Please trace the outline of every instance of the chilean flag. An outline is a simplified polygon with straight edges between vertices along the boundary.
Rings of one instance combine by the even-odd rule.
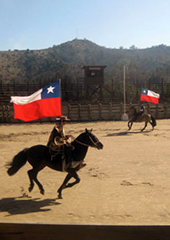
[[[159,102],[159,98],[160,96],[159,94],[147,89],[142,89],[140,99],[140,101],[144,101],[149,102],[156,104],[160,103]]]
[[[17,96],[12,96],[10,102],[13,103],[14,109],[14,117],[15,119],[19,119],[27,122],[35,120],[46,117],[58,116],[62,116],[61,105],[60,80],[56,82],[45,87],[41,89],[29,96],[25,96],[21,97]]]

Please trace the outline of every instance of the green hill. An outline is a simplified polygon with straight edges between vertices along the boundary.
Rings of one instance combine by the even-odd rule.
[[[145,49],[137,49],[133,47],[130,49],[112,49],[103,47],[85,39],[83,40],[74,39],[74,40],[42,50],[28,50],[0,51],[0,81],[4,83],[13,83],[14,81],[17,83],[44,81],[51,79],[61,78],[62,79],[67,78],[71,81],[75,81],[76,78],[83,76],[82,67],[84,65],[106,65],[105,74],[105,80],[108,81],[113,77],[117,79],[117,81],[122,78],[122,65],[127,65],[129,77],[134,78],[132,79],[138,78],[139,82],[145,80],[152,76],[152,78],[156,79],[161,77],[169,81],[170,63],[170,47],[163,45],[153,47]]]

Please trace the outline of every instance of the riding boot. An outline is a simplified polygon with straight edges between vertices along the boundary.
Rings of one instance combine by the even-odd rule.
[[[65,155],[67,162],[67,164],[65,168],[66,171],[69,167],[74,168],[75,168],[79,165],[79,161],[73,161],[72,158],[72,152],[71,151],[75,148],[71,148],[73,147],[69,145],[65,145]]]
[[[80,162],[79,166],[77,170],[79,170],[86,166],[88,164],[81,162]]]

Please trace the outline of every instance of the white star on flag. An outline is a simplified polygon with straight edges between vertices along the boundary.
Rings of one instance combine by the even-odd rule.
[[[47,91],[47,94],[51,93],[49,92],[54,93],[53,90],[56,88],[51,86],[48,88],[47,89],[48,93]]]

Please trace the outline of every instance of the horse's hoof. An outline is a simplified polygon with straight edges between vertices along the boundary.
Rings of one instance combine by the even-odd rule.
[[[45,192],[43,188],[41,191],[40,189],[40,192],[43,196]]]
[[[29,193],[30,192],[34,189],[33,188],[31,185],[28,189]]]
[[[63,199],[61,194],[58,194],[58,198],[61,199]]]

